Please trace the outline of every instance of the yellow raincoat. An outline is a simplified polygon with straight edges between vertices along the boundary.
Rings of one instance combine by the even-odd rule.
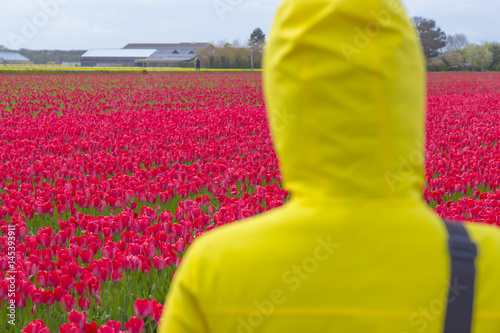
[[[243,222],[223,227],[202,237],[192,245],[176,275],[162,319],[161,333],[209,332],[216,333],[320,333],[381,333],[442,333],[450,280],[450,260],[445,226],[422,200],[425,87],[425,76],[422,52],[410,20],[398,0],[286,0],[280,7],[271,32],[265,56],[264,83],[273,138],[282,168],[284,186],[292,192],[293,199],[285,206]],[[493,227],[468,224],[467,229],[478,246],[477,269],[473,333],[500,333],[500,231]],[[451,292],[459,295],[461,285],[451,287]]]

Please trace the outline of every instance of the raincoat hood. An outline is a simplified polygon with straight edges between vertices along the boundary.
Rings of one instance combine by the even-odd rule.
[[[444,223],[422,200],[423,179],[424,88],[423,55],[412,25],[398,0],[285,0],[277,14],[265,55],[264,85],[273,138],[280,159],[284,184],[292,193],[292,200],[283,206],[241,222],[222,226],[196,239],[183,258],[170,289],[159,333],[267,333],[339,332],[362,333],[443,333],[447,291],[456,293],[457,287],[449,282],[451,274],[447,232]],[[477,284],[473,317],[473,333],[500,333],[500,232],[493,227],[470,224],[466,227],[481,253],[476,262]]]
[[[423,166],[423,155],[425,80],[423,56],[413,25],[398,0],[288,0],[283,3],[274,22],[265,54],[264,88],[274,143],[281,162],[284,186],[291,191],[295,198],[324,199],[369,199],[421,197],[424,177]]]

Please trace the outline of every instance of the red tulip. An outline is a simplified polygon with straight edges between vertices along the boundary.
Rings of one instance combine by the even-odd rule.
[[[142,264],[142,263],[140,259],[134,256],[133,255],[130,259],[131,266],[131,270],[133,271],[137,271],[141,270]]]
[[[62,277],[61,275],[60,281],[61,287],[66,290],[69,290],[73,288],[73,284],[74,282],[73,278],[72,278],[68,275],[63,275]]]
[[[141,268],[141,269],[142,274],[146,274],[145,275],[149,274],[151,270],[151,266],[148,263],[144,262],[146,263],[142,263]]]
[[[59,286],[58,285],[55,289],[54,287],[54,296],[56,301],[61,301],[62,298],[67,294],[68,294],[66,290]]]
[[[117,283],[120,282],[123,277],[124,276],[117,271],[113,271],[111,275],[111,280],[113,283]]]
[[[94,255],[91,251],[84,249],[83,249],[80,254],[80,259],[81,257],[82,262],[87,264],[91,262],[93,259],[93,255]]]
[[[141,333],[143,332],[145,327],[144,324],[143,320],[136,317],[131,317],[129,321],[124,323],[126,329],[128,333]]]
[[[139,318],[142,318],[147,317],[151,315],[153,311],[153,307],[152,303],[148,300],[144,299],[137,299],[134,303],[134,310],[136,314]]]
[[[85,323],[83,328],[82,329],[82,333],[97,333],[98,331],[98,327],[94,320],[90,323]]]
[[[91,296],[95,296],[100,295],[101,291],[101,286],[98,281],[94,278],[91,278],[87,284],[88,289]]]
[[[45,271],[38,271],[37,275],[36,280],[39,286],[43,288],[48,287],[48,283],[47,274]]]
[[[25,308],[26,306],[26,299],[23,298],[21,294],[17,293],[15,293],[14,300],[14,304],[15,308]]]
[[[84,281],[81,281],[74,283],[74,290],[76,295],[81,296],[85,295],[87,291],[87,286],[85,282]]]
[[[153,259],[153,263],[155,268],[160,271],[162,271],[166,269],[167,267],[167,263],[165,259],[159,256],[155,256]]]
[[[9,286],[8,288],[8,281],[6,280],[2,280],[4,281],[0,281],[0,299],[8,300],[7,299]]]
[[[100,270],[99,279],[99,283],[101,284],[105,283],[108,279],[109,275],[109,270],[105,268],[101,268]]]
[[[78,301],[78,306],[81,310],[85,311],[89,310],[91,305],[91,301],[85,297],[81,297]]]
[[[21,332],[26,333],[50,333],[50,331],[42,320],[40,320],[36,319],[36,320],[31,321],[26,327],[21,330]]]
[[[70,324],[74,324],[81,328],[83,328],[87,318],[85,312],[79,312],[75,310],[71,310],[68,314],[68,321]]]
[[[37,305],[42,304],[44,299],[43,294],[42,292],[33,287],[32,291],[30,292],[30,296],[34,305]]]
[[[146,258],[151,259],[156,255],[156,251],[155,247],[151,244],[144,244],[143,246],[144,256],[145,254]]]
[[[52,291],[48,290],[43,290],[43,302],[46,306],[50,306],[54,304],[55,300],[55,298]]]
[[[81,333],[81,329],[75,324],[66,323],[59,327],[59,332],[62,333]]]
[[[64,310],[68,312],[72,310],[76,307],[76,299],[72,297],[72,296],[68,294],[61,299],[61,304]]]
[[[163,305],[159,304],[154,307],[152,316],[154,320],[158,323],[159,323],[162,315],[163,309]]]
[[[185,248],[185,242],[183,238],[179,238],[175,244],[174,249],[177,253],[181,253],[184,252]]]
[[[109,320],[108,322],[100,327],[100,332],[103,333],[115,333],[121,332],[122,328],[121,323],[116,321]]]

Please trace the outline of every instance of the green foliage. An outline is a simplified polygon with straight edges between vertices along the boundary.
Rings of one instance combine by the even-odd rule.
[[[493,42],[495,43],[471,44],[467,45],[462,49],[457,49],[454,51],[449,51],[443,55],[428,60],[428,71],[500,71],[500,44]]]
[[[439,58],[432,58],[434,59],[429,59],[427,62],[427,70],[430,72],[437,72],[441,71],[446,70],[446,64]]]
[[[35,64],[45,64],[48,62],[53,62],[57,64],[61,64],[63,62],[80,62],[80,57],[86,52],[82,50],[61,51],[63,50],[35,50],[21,49],[17,52],[26,57]]]
[[[436,57],[439,53],[439,51],[447,45],[446,41],[447,37],[446,33],[439,28],[434,20],[428,19],[421,17],[414,17],[413,20],[421,42],[422,44],[425,56],[427,59]]]
[[[236,42],[231,44],[224,41],[219,43],[214,47],[207,48],[201,51],[199,55],[203,68],[214,69],[250,69],[250,48],[241,46]],[[258,52],[257,53],[254,48],[254,64],[256,64],[255,68],[260,68],[261,61]]]
[[[256,46],[257,45],[265,43],[265,39],[266,37],[262,30],[259,28],[257,28],[251,33],[249,43]]]
[[[467,68],[466,58],[461,50],[457,50],[459,51],[451,52],[446,54],[440,58],[446,65],[446,70],[449,71],[459,71],[466,70]]]
[[[493,54],[490,50],[488,44],[479,45],[477,44],[471,44],[466,46],[464,50],[467,61],[472,70],[477,70],[481,69],[490,68],[489,67],[493,60]]]
[[[492,43],[491,43],[489,48],[492,54],[492,61],[489,67],[489,69],[490,71],[495,70],[500,70],[500,44],[496,42]]]

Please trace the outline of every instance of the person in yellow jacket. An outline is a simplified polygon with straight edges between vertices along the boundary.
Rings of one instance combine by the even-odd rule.
[[[197,239],[188,250],[174,280],[161,321],[159,333],[211,332],[216,333],[338,333],[444,333],[447,310],[455,304],[463,314],[450,317],[451,325],[464,316],[472,315],[471,333],[500,333],[500,231],[491,225],[467,224],[465,229],[477,251],[475,262],[475,284],[470,287],[453,278],[447,228],[437,215],[428,208],[422,198],[424,182],[423,157],[424,142],[425,68],[421,47],[412,24],[399,0],[285,0],[280,6],[272,28],[264,59],[264,88],[273,138],[280,161],[284,187],[292,193],[292,199],[284,206],[245,221],[222,227]],[[473,295],[473,310],[468,311],[458,299],[467,292]],[[468,260],[458,245],[458,265]]]

